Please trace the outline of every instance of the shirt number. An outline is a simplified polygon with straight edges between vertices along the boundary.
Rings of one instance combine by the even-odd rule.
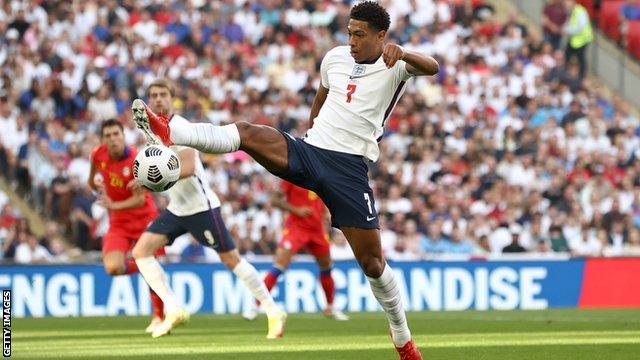
[[[347,103],[350,103],[352,99],[352,95],[355,91],[357,86],[355,85],[357,84],[348,84],[347,89],[348,89],[347,96]]]

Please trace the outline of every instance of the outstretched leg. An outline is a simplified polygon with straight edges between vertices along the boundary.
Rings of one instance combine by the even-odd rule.
[[[137,125],[143,132],[150,143],[162,143],[168,146],[173,144],[188,146],[206,153],[228,153],[240,150],[245,151],[269,171],[274,174],[284,174],[288,168],[287,142],[282,133],[272,127],[261,125],[254,125],[247,122],[238,122],[230,125],[218,126],[207,123],[171,124],[167,118],[156,114],[140,99],[135,99],[132,105],[133,117]]]

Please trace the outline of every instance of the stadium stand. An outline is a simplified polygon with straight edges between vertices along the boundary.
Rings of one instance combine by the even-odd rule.
[[[606,98],[598,85],[581,79],[575,63],[565,63],[563,52],[546,43],[539,43],[528,27],[514,18],[502,23],[495,20],[492,7],[480,1],[396,0],[383,2],[393,16],[389,39],[438,58],[442,70],[436,77],[414,80],[394,111],[381,144],[382,159],[371,166],[382,229],[383,249],[391,258],[412,259],[452,253],[478,256],[513,251],[542,254],[560,252],[577,256],[624,255],[638,250],[640,218],[640,121],[628,104],[616,96]],[[16,189],[56,226],[40,243],[50,257],[63,261],[79,256],[73,249],[97,250],[105,227],[105,214],[86,185],[89,152],[100,141],[95,134],[101,120],[117,117],[125,126],[127,142],[142,146],[142,140],[130,119],[130,101],[144,95],[145,87],[159,75],[175,81],[179,100],[174,106],[186,117],[218,124],[241,120],[270,125],[303,136],[319,79],[318,64],[328,49],[347,41],[345,30],[350,2],[268,0],[247,2],[239,1],[169,1],[75,2],[5,1],[0,13],[0,168]],[[244,154],[206,157],[210,185],[221,195],[226,222],[244,254],[272,254],[281,229],[281,213],[268,202],[275,179]],[[11,205],[3,205],[0,223],[0,238],[5,259],[15,259],[18,247],[43,253],[22,220],[16,220]],[[187,246],[189,257],[204,258],[188,237],[177,241],[174,256],[178,257]],[[599,20],[603,30],[617,28],[609,23],[617,14],[605,0]],[[629,27],[630,44],[640,42],[636,23]],[[342,238],[334,246],[346,258],[350,256]],[[72,240],[66,246],[60,235]],[[167,202],[158,196],[160,208]]]
[[[628,53],[636,59],[640,60],[640,51],[638,45],[638,40],[640,37],[640,26],[638,22],[640,19],[640,2],[636,0],[604,0],[600,1],[588,0],[578,0],[577,2],[584,6],[587,10],[592,20],[605,35],[615,42],[621,45],[626,49]]]

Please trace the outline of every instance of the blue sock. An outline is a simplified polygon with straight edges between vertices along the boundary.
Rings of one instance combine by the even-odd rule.
[[[270,274],[276,278],[278,278],[283,272],[282,270],[277,267],[273,266],[269,271]]]

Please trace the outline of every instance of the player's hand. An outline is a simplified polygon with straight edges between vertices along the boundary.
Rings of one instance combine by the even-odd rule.
[[[313,212],[311,208],[307,207],[298,207],[293,211],[295,215],[299,216],[300,217],[306,217],[312,215]]]
[[[126,188],[132,192],[137,192],[141,190],[142,190],[142,186],[139,184],[137,180],[133,179],[127,184]]]
[[[106,189],[103,181],[96,181],[95,183],[97,191],[96,189],[96,191],[101,194],[106,194]]]
[[[396,44],[391,43],[387,43],[384,47],[383,52],[383,60],[387,67],[390,68],[394,66],[398,60],[400,60],[404,57],[405,53],[404,49],[400,46]]]
[[[98,204],[105,208],[109,210],[113,209],[113,202],[107,195],[103,193],[104,194],[100,195],[97,201]]]

